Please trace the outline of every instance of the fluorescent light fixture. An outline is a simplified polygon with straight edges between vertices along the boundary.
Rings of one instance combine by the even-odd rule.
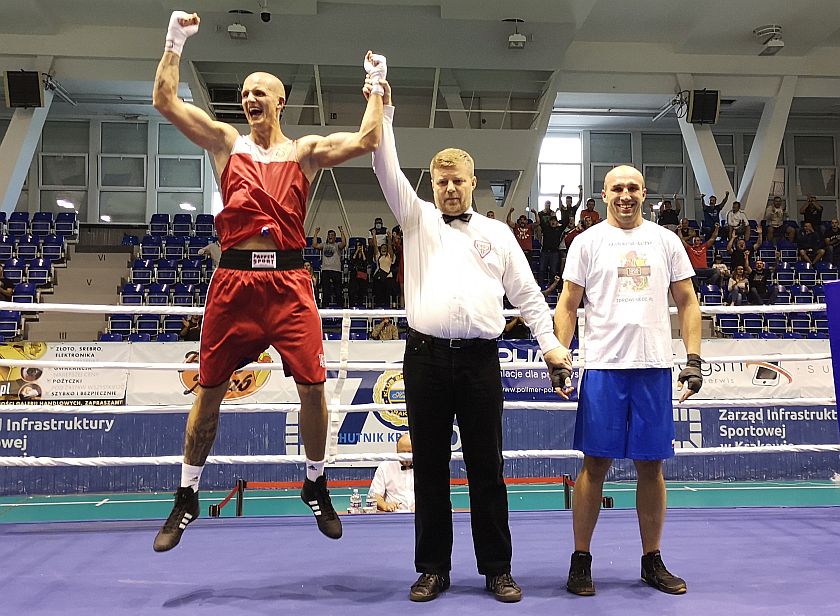
[[[112,220],[110,215],[102,215],[101,214],[100,219],[102,222],[111,222],[111,220]]]
[[[64,199],[57,199],[56,202],[57,206],[61,208],[68,209],[74,209],[75,211],[75,206],[71,201]]]
[[[187,211],[195,211],[196,207],[189,203],[185,202],[179,204],[180,209]]]

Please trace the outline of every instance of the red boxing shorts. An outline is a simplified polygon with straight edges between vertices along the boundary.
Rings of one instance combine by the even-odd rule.
[[[224,260],[214,273],[209,287],[200,340],[199,384],[204,387],[215,387],[226,382],[237,368],[256,359],[271,344],[279,353],[287,376],[292,376],[297,384],[316,384],[325,382],[326,378],[321,322],[315,302],[309,274],[305,269],[226,269]]]

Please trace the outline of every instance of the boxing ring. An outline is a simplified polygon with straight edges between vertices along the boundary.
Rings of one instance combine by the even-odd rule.
[[[452,588],[435,602],[418,606],[407,601],[408,586],[413,582],[413,515],[345,515],[342,541],[331,542],[319,534],[310,515],[298,517],[209,517],[208,510],[220,500],[202,498],[202,517],[192,526],[179,547],[168,554],[153,554],[150,544],[171,503],[163,496],[158,520],[0,524],[7,585],[3,600],[8,613],[196,614],[297,613],[307,610],[322,614],[367,614],[422,609],[425,614],[485,614],[517,609],[536,614],[570,609],[579,614],[708,614],[716,610],[734,614],[840,614],[840,591],[836,590],[840,563],[836,556],[840,538],[836,507],[669,509],[662,550],[670,569],[687,580],[690,592],[680,598],[661,594],[639,582],[638,526],[633,509],[604,510],[593,541],[593,573],[599,593],[587,599],[570,595],[564,589],[572,543],[570,510],[511,511],[514,548],[513,573],[523,588],[523,606],[510,608],[493,600],[475,571],[467,513],[455,513]],[[342,339],[336,343],[336,360],[326,362],[330,377],[326,390],[330,419],[329,464],[352,469],[354,464],[400,458],[391,452],[342,453],[339,438],[344,417],[370,413],[405,414],[397,395],[387,403],[347,404],[346,388],[354,373],[400,371],[399,361],[351,361],[349,334],[351,319],[404,314],[397,311],[322,311],[322,316],[342,319]],[[4,474],[20,468],[31,474],[59,468],[93,468],[102,473],[123,473],[138,467],[178,467],[182,456],[0,456]],[[736,457],[839,454],[836,433],[834,443],[712,447],[692,446],[690,425],[686,445],[676,448],[677,457],[732,458]],[[0,368],[63,369],[194,372],[195,363],[116,361],[89,362],[27,359],[0,359]],[[66,407],[31,403],[25,406],[5,404],[0,411],[11,416],[86,414],[92,418],[153,412],[170,414],[183,423],[184,405]],[[34,311],[109,313],[201,314],[201,307],[28,305]],[[831,359],[827,352],[760,355],[703,356],[707,364],[749,362],[778,366]],[[675,420],[705,408],[778,407],[778,397],[698,399],[675,405]],[[208,466],[302,464],[303,455],[211,455]],[[505,450],[507,464],[532,460],[576,460],[583,455],[571,449],[519,449]],[[575,410],[576,402],[550,401],[506,401],[507,418],[522,411],[550,414]],[[222,407],[225,413],[296,412],[296,404],[239,402]],[[835,396],[784,398],[786,406],[835,406]],[[766,313],[818,311],[826,308],[821,304],[765,307]],[[541,361],[513,361],[503,364],[503,370],[540,371],[546,368]],[[242,368],[246,371],[273,371],[283,368],[279,362],[263,361]],[[737,314],[739,307],[702,307],[705,314]],[[223,427],[218,440],[227,438]]]

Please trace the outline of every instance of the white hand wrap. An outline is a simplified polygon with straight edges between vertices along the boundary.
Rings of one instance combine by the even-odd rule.
[[[371,93],[384,96],[384,89],[379,83],[380,80],[385,80],[387,73],[387,66],[385,56],[378,54],[371,54],[371,59],[365,58],[364,65],[365,70],[371,79],[372,85]]]
[[[192,14],[181,11],[174,11],[171,15],[166,37],[165,49],[181,56],[186,39],[190,36],[198,32],[199,25],[195,24],[186,26],[182,26],[179,20],[184,19],[190,19]]]

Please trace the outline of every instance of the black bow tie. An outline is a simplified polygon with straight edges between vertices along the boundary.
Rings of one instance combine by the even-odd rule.
[[[472,215],[472,214],[465,212],[459,215],[452,215],[444,214],[442,215],[443,219],[446,224],[450,224],[454,220],[458,219],[468,223]]]
[[[405,471],[414,469],[413,468],[413,464],[409,464],[405,465],[401,465],[401,466],[400,470]]]

